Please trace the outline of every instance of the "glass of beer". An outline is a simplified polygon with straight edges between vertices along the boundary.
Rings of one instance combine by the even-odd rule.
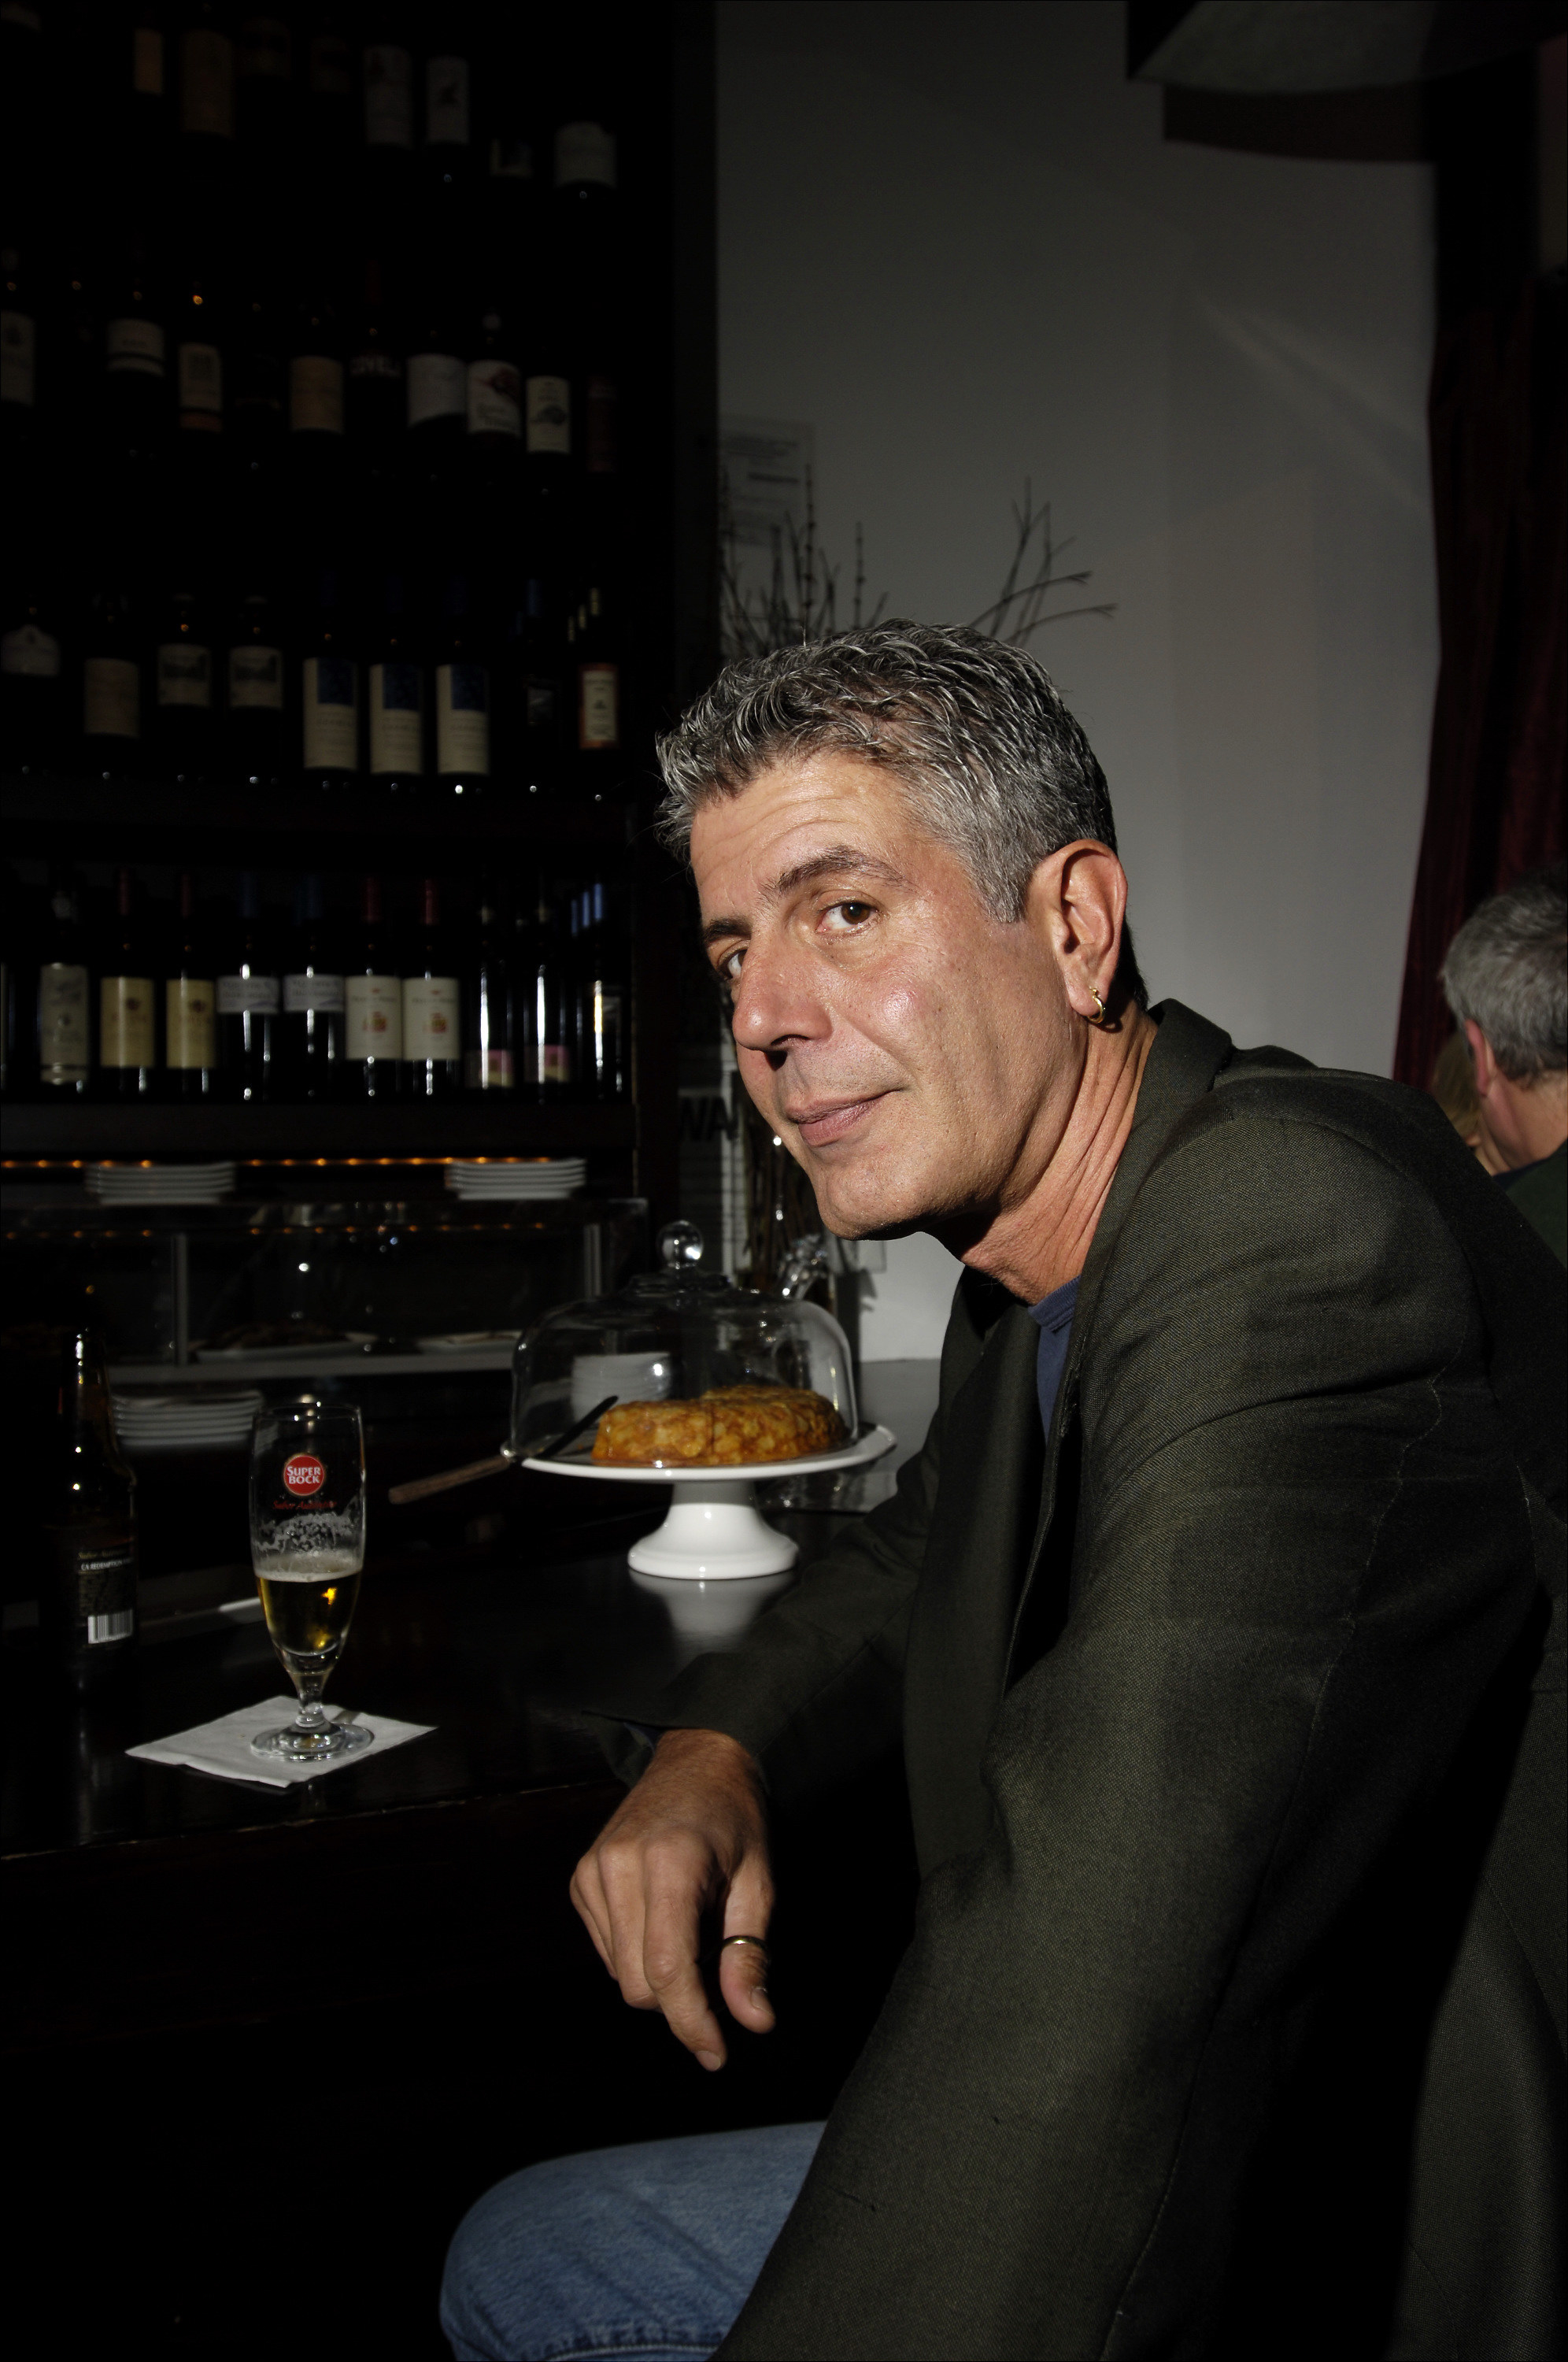
[[[299,1697],[299,1713],[293,1725],[261,1734],[251,1741],[257,1754],[299,1763],[332,1760],[370,1744],[372,1732],[328,1719],[321,1695],[344,1646],[359,1585],[365,1546],[365,1477],[362,1426],[358,1407],[308,1402],[259,1413],[253,1429],[250,1465],[250,1535],[253,1565],[270,1637]]]

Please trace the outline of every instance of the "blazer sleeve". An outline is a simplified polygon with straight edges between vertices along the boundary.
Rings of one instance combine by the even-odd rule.
[[[1316,1964],[1445,1770],[1536,1594],[1526,1500],[1487,1380],[1485,1330],[1464,1259],[1424,1189],[1388,1161],[1325,1127],[1227,1116],[1211,1111],[1147,1177],[1111,1251],[1081,1362],[1082,1473],[1070,1608],[1052,1647],[1006,1692],[985,1753],[990,1838],[927,1879],[911,1946],[757,2285],[720,2351],[726,2356],[1199,2355],[1250,2169],[1310,2010]]]

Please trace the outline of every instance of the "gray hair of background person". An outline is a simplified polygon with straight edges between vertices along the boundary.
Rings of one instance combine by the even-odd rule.
[[[1454,936],[1444,961],[1441,982],[1456,1021],[1474,1021],[1484,1033],[1505,1076],[1523,1084],[1568,1067],[1568,873],[1560,863],[1534,873],[1481,905]]]
[[[667,791],[657,827],[669,850],[688,858],[692,821],[704,803],[739,794],[759,773],[779,761],[834,750],[880,766],[906,785],[920,824],[959,856],[993,916],[1012,922],[1023,916],[1030,877],[1039,863],[1065,845],[1087,837],[1117,850],[1107,782],[1085,736],[1039,662],[1025,651],[965,630],[891,621],[731,664],[657,745]],[[1118,985],[1144,1006],[1146,999],[1125,932]]]

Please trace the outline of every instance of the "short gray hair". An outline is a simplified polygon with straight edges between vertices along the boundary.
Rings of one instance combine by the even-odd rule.
[[[1505,1076],[1524,1084],[1568,1067],[1568,896],[1562,862],[1536,872],[1480,905],[1453,938],[1442,966],[1441,981],[1449,1006],[1457,1021],[1474,1021],[1485,1035]]]
[[[1085,736],[1041,664],[1026,651],[962,629],[889,621],[731,663],[657,746],[667,790],[657,826],[667,846],[687,858],[695,812],[719,797],[734,797],[775,762],[832,749],[882,767],[906,783],[922,825],[961,857],[992,915],[1010,922],[1022,916],[1030,877],[1040,861],[1080,837],[1117,846],[1107,782]]]

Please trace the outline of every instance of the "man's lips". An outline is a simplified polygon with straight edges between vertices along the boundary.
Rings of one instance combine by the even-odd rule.
[[[783,1110],[786,1120],[796,1126],[805,1145],[813,1148],[824,1146],[845,1136],[885,1094],[876,1093],[852,1099],[813,1102]]]

